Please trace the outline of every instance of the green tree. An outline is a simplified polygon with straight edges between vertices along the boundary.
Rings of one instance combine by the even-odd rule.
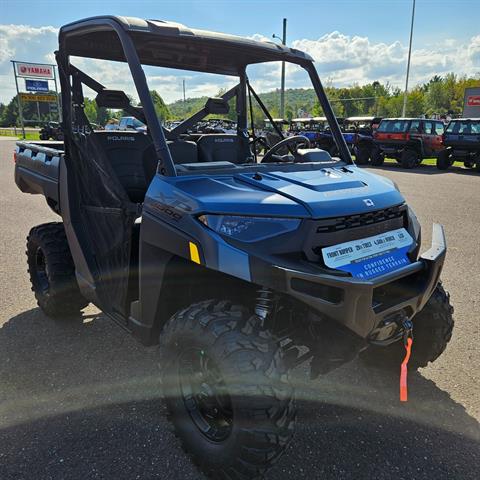
[[[11,126],[19,126],[20,122],[18,112],[18,107],[17,98],[16,96],[4,107],[0,121],[1,125],[6,127]]]
[[[156,90],[155,90],[150,91],[150,92],[157,116],[163,121],[167,120],[171,118],[170,111],[168,107],[165,103],[160,95]]]

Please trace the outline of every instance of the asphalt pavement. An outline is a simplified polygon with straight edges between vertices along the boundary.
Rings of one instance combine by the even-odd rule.
[[[203,479],[184,453],[169,427],[158,381],[158,360],[156,347],[145,348],[91,306],[86,309],[83,320],[56,322],[46,317],[36,306],[26,273],[25,238],[31,226],[59,219],[47,206],[42,196],[22,195],[13,182],[13,140],[0,140],[0,480],[171,479]],[[423,250],[429,247],[432,221],[445,225],[449,249],[442,279],[455,308],[455,331],[447,350],[434,364],[409,377],[409,403],[400,404],[398,398],[398,379],[354,362],[318,380],[309,382],[298,372],[292,380],[298,385],[299,418],[296,436],[284,455],[265,478],[279,480],[296,478],[321,479],[480,479],[480,330],[479,325],[480,251],[480,174],[457,168],[442,173],[430,166],[405,171],[395,165],[371,170],[395,180],[423,224]]]

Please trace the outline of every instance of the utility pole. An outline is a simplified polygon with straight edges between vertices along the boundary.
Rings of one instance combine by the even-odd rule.
[[[184,78],[182,82],[183,86],[183,101],[185,104],[186,100],[185,87],[185,80]]]
[[[17,76],[16,63],[15,61],[11,60],[13,68],[16,87],[17,93],[18,111],[22,130],[22,135],[24,140],[26,138],[25,131],[24,119],[23,117],[22,102],[21,102],[19,89]],[[16,127],[16,123],[15,121],[15,125]]]
[[[415,0],[413,0],[411,23],[408,56],[407,64],[406,79],[404,96],[402,113],[402,117],[405,117],[406,113],[407,99],[408,90],[409,74],[410,69],[411,51],[412,47],[413,29],[414,25],[415,5]]]
[[[280,117],[284,119],[285,113],[285,63],[286,62],[282,61],[281,70],[281,81],[280,104]],[[287,20],[285,17],[283,20],[283,32],[281,38],[274,34],[273,33],[272,38],[276,38],[281,40],[283,46],[286,46],[286,36]]]

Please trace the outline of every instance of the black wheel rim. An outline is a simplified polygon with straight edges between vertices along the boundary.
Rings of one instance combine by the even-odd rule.
[[[219,370],[209,356],[203,350],[191,350],[182,354],[179,363],[179,374],[181,395],[185,406],[193,422],[200,432],[209,440],[215,442],[222,442],[230,436],[233,425],[233,411],[231,399],[227,392],[225,384]]]
[[[34,282],[36,285],[37,289],[41,290],[44,294],[49,290],[48,272],[47,265],[44,253],[42,249],[38,247],[35,253],[34,270]]]

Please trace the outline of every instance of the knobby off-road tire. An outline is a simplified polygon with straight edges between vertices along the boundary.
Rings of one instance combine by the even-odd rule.
[[[382,152],[380,148],[376,147],[372,149],[371,156],[371,165],[374,166],[382,166],[384,163],[385,158],[385,154]]]
[[[368,164],[370,157],[370,148],[361,146],[357,148],[355,157],[356,163],[360,165],[364,165]]]
[[[286,380],[286,370],[281,349],[272,334],[261,328],[259,319],[240,306],[225,302],[212,300],[193,305],[177,313],[169,320],[160,336],[160,347],[163,391],[170,418],[184,448],[207,476],[218,479],[249,479],[260,478],[282,453],[292,438],[296,416],[293,390]]]
[[[447,170],[451,165],[450,155],[448,151],[449,150],[443,150],[439,152],[437,159],[436,165],[437,169],[442,170]]]
[[[453,308],[450,303],[450,297],[440,283],[434,291],[430,299],[424,307],[413,319],[413,344],[411,357],[408,366],[409,370],[414,370],[425,367],[429,362],[433,362],[443,353],[451,339],[454,325]],[[380,347],[372,346],[360,355],[360,359],[367,365],[393,371],[399,371],[400,365],[405,355],[405,349],[401,341],[386,347]]]
[[[48,223],[32,228],[27,238],[27,253],[28,272],[37,303],[47,316],[54,318],[66,318],[78,315],[81,309],[88,305],[88,301],[81,295],[75,276],[75,268],[62,223]]]
[[[414,150],[406,149],[402,152],[401,156],[400,161],[401,166],[406,169],[412,169],[418,165],[419,163],[419,156],[417,152]]]

